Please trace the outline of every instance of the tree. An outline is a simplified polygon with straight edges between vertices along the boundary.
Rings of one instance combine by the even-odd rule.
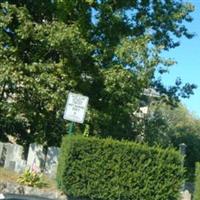
[[[161,97],[174,104],[181,96],[188,97],[196,86],[189,84],[182,86],[180,81],[170,88],[164,88],[160,81],[155,78],[155,73],[158,69],[162,75],[174,62],[160,57],[161,51],[176,47],[179,43],[174,39],[183,36],[191,38],[192,36],[182,22],[191,20],[190,13],[195,8],[189,3],[184,4],[180,1],[171,0],[159,1],[153,1],[143,0],[139,2],[133,1],[105,0],[107,1],[89,0],[26,1],[21,0],[1,3],[0,24],[0,66],[0,93],[1,133],[15,135],[20,143],[26,144],[35,140],[49,145],[54,144],[59,144],[61,136],[66,132],[65,123],[62,118],[64,105],[68,91],[73,91],[89,96],[90,104],[86,125],[90,127],[90,134],[99,134],[103,136],[111,135],[113,137],[134,139],[138,133],[137,119],[133,112],[139,108],[144,88],[153,87],[161,93]],[[83,131],[84,125],[76,127]]]
[[[149,112],[149,116],[146,117],[145,124],[145,140],[148,144],[153,145],[157,144],[163,147],[167,147],[172,146],[178,149],[181,143],[185,143],[187,147],[186,150],[186,156],[185,165],[188,169],[188,173],[194,175],[195,163],[200,161],[200,119],[194,115],[189,112],[183,105],[179,104],[179,106],[173,109],[170,105],[160,104],[159,106],[153,105]]]

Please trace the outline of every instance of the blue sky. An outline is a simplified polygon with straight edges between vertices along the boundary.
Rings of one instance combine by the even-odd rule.
[[[186,1],[193,3],[191,4],[195,5],[195,10],[192,14],[193,18],[194,18],[193,22],[184,24],[186,25],[186,26],[190,31],[191,32],[196,34],[194,38],[190,39],[191,40],[184,38],[184,37],[180,39],[181,45],[175,49],[171,49],[168,53],[164,54],[165,55],[174,59],[178,62],[176,65],[172,66],[168,74],[165,74],[163,78],[163,82],[167,85],[172,85],[175,81],[177,77],[181,77],[183,83],[189,82],[195,84],[199,87],[194,91],[196,93],[188,99],[183,99],[182,101],[185,106],[192,112],[197,116],[200,118],[200,0],[188,0]]]

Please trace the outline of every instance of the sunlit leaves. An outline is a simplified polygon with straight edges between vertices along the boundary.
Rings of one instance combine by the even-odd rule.
[[[10,3],[2,3],[0,9],[0,99],[1,103],[0,110],[2,114],[2,133],[15,135],[23,144],[35,140],[47,144],[59,143],[62,134],[66,134],[65,123],[62,117],[68,90],[89,96],[90,102],[88,114],[85,122],[89,128],[89,134],[110,135],[114,137],[134,139],[138,132],[138,119],[135,119],[134,112],[139,109],[142,93],[145,88],[154,87],[166,101],[171,102],[179,100],[179,96],[189,97],[195,87],[189,84],[184,87],[180,84],[167,88],[163,86],[161,81],[154,78],[157,71],[162,74],[168,71],[169,66],[173,65],[174,61],[160,57],[162,51],[171,49],[180,44],[175,39],[184,35],[189,38],[193,37],[182,22],[191,20],[190,13],[193,9],[192,5],[173,0],[161,1],[134,1],[128,0],[124,1],[114,0],[109,1],[87,0],[65,0],[43,1],[23,1]],[[77,130],[82,132],[86,127],[80,125]]]

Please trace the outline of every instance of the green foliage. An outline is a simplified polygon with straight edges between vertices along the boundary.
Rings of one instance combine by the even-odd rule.
[[[185,164],[188,174],[189,178],[192,178],[191,175],[194,176],[195,167],[195,163],[200,161],[200,119],[196,117],[192,114],[183,106],[179,105],[175,108],[165,104],[158,104],[160,105],[155,105],[150,108],[148,115],[144,121],[145,129],[145,140],[149,145],[153,145],[158,144],[164,147],[172,146],[178,149],[179,148],[179,144],[184,143],[187,145],[186,151]]]
[[[87,87],[87,81],[81,79],[81,73],[91,74],[95,69],[89,69],[89,63],[86,65],[82,63],[81,56],[85,58],[85,56],[91,54],[91,46],[83,39],[79,30],[78,25],[74,24],[68,26],[62,22],[40,23],[35,23],[25,7],[10,6],[9,4],[1,4],[6,11],[6,18],[2,15],[1,27],[2,31],[0,37],[10,37],[5,30],[7,26],[14,31],[16,35],[15,38],[6,40],[1,45],[7,44],[8,48],[1,47],[1,59],[2,61],[0,71],[1,96],[0,107],[2,118],[2,132],[16,136],[20,143],[29,143],[34,140],[40,143],[46,143],[54,145],[59,144],[61,135],[65,132],[64,120],[62,118],[64,105],[67,97],[67,92],[73,88],[79,86],[78,92],[83,92],[80,87],[87,88],[91,90],[90,83]],[[13,20],[19,21],[14,27],[9,27]]]
[[[110,139],[100,139],[92,137],[71,136],[67,136],[63,139],[57,174],[57,180],[58,186],[61,190],[69,195],[97,200],[131,199],[140,200],[159,200],[164,199],[177,200],[179,195],[179,191],[183,178],[183,170],[181,166],[182,158],[179,153],[171,149],[166,149],[164,150],[157,147],[151,148],[145,145],[138,144],[125,141],[120,142]]]
[[[192,20],[190,13],[194,10],[193,5],[179,1],[142,1],[135,3],[129,0],[123,1],[74,0],[36,1],[4,1],[0,4],[0,136],[4,141],[7,134],[16,136],[17,142],[25,145],[35,141],[47,145],[59,145],[62,136],[66,131],[66,126],[62,117],[67,95],[69,91],[80,93],[89,96],[90,102],[89,112],[86,121],[90,128],[89,135],[94,135],[98,134],[105,137],[110,136],[117,138],[135,139],[138,133],[137,119],[134,115],[134,111],[138,110],[142,92],[146,88],[153,87],[166,97],[169,102],[179,101],[179,96],[188,97],[196,86],[188,84],[184,87],[179,80],[175,86],[168,88],[163,87],[160,81],[155,79],[154,73],[158,70],[162,75],[174,62],[170,60],[161,58],[160,54],[165,50],[178,46],[176,39],[182,36],[193,37],[181,22]],[[85,130],[84,124],[77,127],[81,133]]]
[[[46,182],[44,182],[42,174],[35,172],[31,170],[25,170],[25,172],[18,178],[17,182],[21,184],[33,187],[43,188],[42,187],[46,186]]]
[[[200,163],[198,163],[200,162],[196,163],[195,176],[195,187],[194,196],[194,200],[199,200],[200,198]]]

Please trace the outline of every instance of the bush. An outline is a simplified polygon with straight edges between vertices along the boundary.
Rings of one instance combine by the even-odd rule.
[[[196,163],[195,178],[195,187],[194,196],[194,200],[200,200],[200,163],[198,163],[200,162]]]
[[[40,188],[46,186],[46,182],[43,181],[43,177],[41,173],[35,172],[31,170],[27,169],[29,170],[25,170],[25,172],[18,178],[17,182],[21,184],[33,187],[37,187]]]
[[[71,136],[65,136],[62,143],[57,174],[57,183],[59,188],[65,193],[71,196],[99,200],[165,200],[174,200],[178,199],[180,189],[183,179],[183,170],[181,166],[182,156],[173,149],[169,149],[163,150],[157,147],[149,147],[145,145],[138,144],[125,141],[121,142],[110,139],[100,139],[91,137]]]

